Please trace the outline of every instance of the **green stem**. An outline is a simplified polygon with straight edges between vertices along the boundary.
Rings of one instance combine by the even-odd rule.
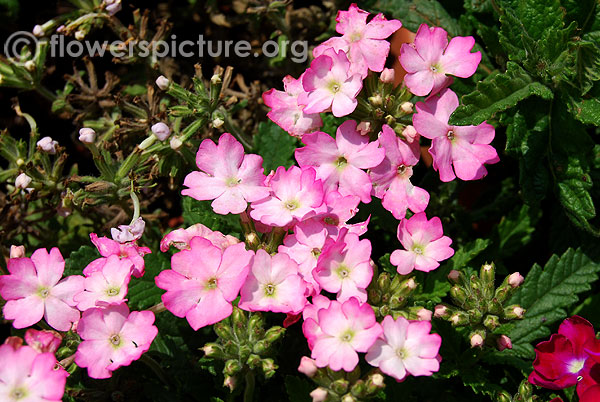
[[[133,203],[134,209],[134,213],[130,225],[134,225],[133,224],[140,216],[140,206],[139,199],[133,190],[130,194]]]
[[[141,356],[140,361],[147,365],[156,375],[157,377],[167,385],[169,385],[169,381],[167,379],[166,374],[160,365],[153,359],[149,356],[145,354]]]
[[[58,98],[56,94],[51,91],[47,88],[41,85],[35,86],[35,90],[41,95],[47,99],[52,102],[56,100]]]
[[[246,374],[245,378],[246,382],[246,384],[244,392],[244,402],[251,402],[253,401],[253,397],[255,385],[255,376],[253,372],[254,371],[249,370]]]

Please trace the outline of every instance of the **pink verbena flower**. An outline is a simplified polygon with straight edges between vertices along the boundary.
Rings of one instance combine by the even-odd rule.
[[[304,111],[305,106],[299,103],[298,99],[300,94],[305,93],[302,83],[302,75],[299,79],[295,79],[289,75],[283,78],[284,87],[284,91],[280,91],[272,89],[262,94],[264,104],[272,109],[266,114],[270,119],[291,135],[300,138],[305,134],[314,131],[323,125],[322,120],[319,113],[306,114]]]
[[[132,275],[137,278],[144,276],[145,265],[143,256],[151,253],[150,248],[138,246],[135,242],[123,243],[104,237],[98,237],[96,233],[91,233],[90,238],[92,242],[97,248],[102,257],[93,261],[84,268],[83,273],[86,277],[95,272],[101,270],[104,266],[108,257],[115,255],[124,260],[129,260],[132,265]]]
[[[312,350],[317,339],[322,333],[319,324],[319,320],[318,311],[322,309],[328,309],[333,301],[322,295],[318,294],[312,297],[311,303],[307,303],[302,313],[303,322],[302,329],[303,333],[307,340],[308,346]]]
[[[342,229],[336,241],[329,240],[318,260],[317,268],[313,272],[314,278],[323,289],[329,292],[336,293],[338,300],[342,302],[354,297],[363,302],[367,302],[367,294],[366,289],[372,279],[373,269],[371,262],[371,243],[368,239],[359,240],[358,235],[351,233],[346,229]]]
[[[346,116],[354,111],[358,103],[356,98],[362,87],[362,79],[360,74],[350,74],[350,63],[344,51],[337,52],[333,49],[328,49],[312,61],[309,69],[304,73],[302,82],[306,94],[300,94],[299,102],[306,105],[303,113],[319,113],[331,109],[334,116],[339,117]]]
[[[84,279],[84,289],[73,297],[77,303],[77,307],[80,311],[84,311],[90,308],[112,304],[119,304],[123,302],[128,292],[128,285],[130,281],[132,264],[129,259],[120,260],[118,256],[112,255],[106,259],[105,264],[101,270],[93,272]]]
[[[368,351],[365,359],[371,365],[380,368],[382,372],[393,377],[400,382],[408,375],[419,376],[429,376],[439,370],[438,354],[442,340],[439,334],[430,334],[432,324],[428,321],[408,321],[403,317],[399,317],[395,320],[390,316],[386,316],[382,322],[383,334]]]
[[[44,330],[28,329],[24,336],[27,345],[31,347],[39,353],[43,353],[48,352],[54,354],[58,349],[62,341],[62,336],[58,332],[50,330]]]
[[[240,214],[246,210],[248,202],[257,201],[269,195],[269,189],[264,186],[264,178],[261,156],[252,154],[245,155],[243,146],[229,133],[225,133],[220,136],[218,146],[211,139],[206,139],[201,143],[196,156],[196,164],[201,171],[188,174],[184,181],[184,185],[190,188],[182,190],[182,195],[187,195],[197,200],[214,200],[211,205],[214,211],[219,214]]]
[[[349,224],[346,222],[356,215],[359,210],[358,207],[361,199],[357,196],[352,195],[342,196],[338,191],[329,191],[326,196],[324,202],[326,209],[318,213],[310,219],[318,222],[325,227],[329,235],[337,237],[341,228],[347,228],[350,233],[354,233],[360,236],[366,232],[369,221],[369,217],[366,221],[353,224]]]
[[[370,177],[373,183],[373,191],[375,196],[382,199],[382,206],[391,212],[396,219],[403,219],[408,208],[414,213],[423,212],[428,204],[430,196],[426,190],[412,185],[410,179],[413,173],[412,168],[419,161],[419,145],[417,140],[409,144],[400,139],[388,125],[383,125],[379,141],[385,150],[385,158],[382,163],[370,170]]]
[[[233,309],[231,303],[236,297],[246,278],[253,252],[245,249],[244,243],[240,243],[230,246],[223,251],[208,240],[200,237],[193,237],[190,242],[190,249],[181,251],[173,255],[171,259],[171,270],[162,271],[155,279],[157,287],[167,291],[162,297],[165,307],[177,317],[185,317],[194,330],[213,324],[229,316]]]
[[[440,179],[445,182],[451,181],[456,177],[465,180],[477,180],[488,174],[484,164],[493,164],[499,161],[496,150],[490,144],[494,138],[495,132],[494,127],[485,122],[477,126],[450,126],[448,123],[450,115],[458,107],[459,103],[457,95],[449,89],[445,89],[437,96],[431,97],[425,103],[417,102],[416,107],[417,113],[413,115],[413,124],[416,130],[423,136],[432,140],[429,151],[433,158],[433,166],[435,170],[439,171]]]
[[[358,8],[356,4],[352,4],[348,11],[338,11],[336,31],[344,36],[340,37],[333,37],[315,48],[313,52],[314,57],[318,57],[331,47],[337,51],[343,50],[352,64],[351,71],[365,77],[370,70],[380,73],[383,69],[391,46],[385,39],[399,29],[402,25],[400,21],[396,20],[387,21],[383,14],[378,14],[367,24],[369,13]]]
[[[30,258],[16,258],[8,260],[8,267],[9,275],[0,275],[0,294],[7,302],[3,309],[4,317],[9,320],[14,320],[13,324],[14,328],[24,328],[39,322],[43,317],[50,326],[60,331],[67,331],[71,328],[71,324],[79,320],[80,314],[72,297],[77,293],[83,290],[83,277],[73,275],[61,280],[65,265],[64,260],[58,248],[52,248],[49,254],[45,249],[37,249]]]
[[[126,303],[111,305],[103,309],[93,308],[85,311],[78,325],[77,331],[82,340],[75,355],[75,362],[78,366],[87,368],[89,377],[100,379],[111,377],[113,371],[120,367],[129,365],[147,351],[158,332],[157,327],[153,325],[155,318],[153,313],[149,311],[134,311],[130,313]]]
[[[214,245],[222,249],[223,250],[229,246],[240,242],[238,239],[230,235],[225,235],[218,231],[213,231],[207,227],[199,223],[184,229],[177,229],[167,234],[160,242],[160,250],[165,253],[169,248],[172,245],[180,250],[189,249],[189,243],[193,237],[202,237],[210,241]]]
[[[421,271],[428,272],[440,266],[439,261],[447,259],[454,255],[454,250],[448,246],[453,242],[449,237],[443,235],[443,230],[441,222],[438,217],[434,217],[428,221],[425,213],[421,212],[414,215],[409,219],[402,220],[398,226],[397,237],[405,250],[394,250],[390,257],[390,262],[397,267],[398,274],[407,275],[415,269]]]
[[[377,322],[373,311],[370,305],[361,303],[354,297],[342,303],[333,300],[329,307],[318,311],[318,323],[321,332],[314,341],[311,357],[315,360],[315,364],[319,367],[329,366],[334,371],[344,370],[348,372],[353,370],[358,363],[358,352],[366,352],[375,342],[382,332],[382,327]],[[313,321],[310,317],[307,321]]]
[[[252,208],[250,216],[254,219],[268,225],[282,227],[291,223],[295,220],[300,221],[309,217],[315,213],[315,209],[322,205],[324,196],[322,182],[316,178],[316,172],[314,168],[300,168],[293,166],[286,171],[285,167],[280,166],[270,181],[272,193],[269,197],[251,204]]]
[[[129,225],[119,225],[118,228],[111,228],[111,235],[114,240],[120,243],[125,243],[135,241],[139,239],[143,234],[145,227],[145,221],[140,217]]]
[[[356,130],[357,124],[355,120],[347,120],[337,128],[335,139],[323,132],[318,132],[307,134],[301,139],[306,146],[296,150],[295,157],[301,167],[312,166],[316,168],[318,177],[322,180],[327,192],[337,190],[342,195],[356,195],[365,203],[370,202],[371,182],[367,173],[362,170],[372,168],[378,165],[385,156],[385,150],[379,147],[379,141],[369,142],[369,136],[363,136]]]
[[[593,356],[600,356],[600,340],[596,340],[594,328],[591,323],[579,316],[573,316],[564,320],[559,327],[558,333],[551,336],[550,340],[539,343],[535,348],[536,358],[533,363],[534,370],[529,376],[529,383],[551,389],[561,389],[577,385],[577,392],[580,397],[591,387],[597,384],[592,377],[592,371],[597,372],[600,368]]]
[[[40,353],[28,346],[23,346],[16,348],[4,343],[0,348],[0,393],[0,400],[7,402],[15,402],[19,401],[34,402],[40,401],[49,402],[61,402],[63,396],[68,373],[64,370],[55,370],[56,360],[52,353]]]
[[[298,266],[287,254],[278,253],[271,257],[265,250],[259,248],[252,261],[247,279],[241,289],[239,307],[244,310],[251,311],[268,311],[286,313],[297,313],[301,311],[306,303],[305,292],[307,287],[298,272]]]
[[[474,37],[453,37],[448,44],[447,32],[443,28],[431,27],[423,23],[418,30],[413,44],[403,44],[401,49],[400,62],[402,66],[407,72],[404,81],[406,85],[412,93],[418,96],[433,95],[446,87],[452,82],[452,78],[445,76],[448,74],[463,78],[467,78],[474,74],[481,60],[481,55],[479,51],[472,53],[470,52],[475,43]]]

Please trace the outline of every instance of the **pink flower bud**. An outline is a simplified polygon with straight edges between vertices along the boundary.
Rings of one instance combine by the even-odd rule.
[[[122,9],[121,1],[120,0],[118,1],[113,3],[106,6],[106,10],[108,14],[112,16]]]
[[[519,306],[515,306],[512,311],[517,318],[521,318],[524,316],[525,310]]]
[[[55,154],[56,152],[56,147],[58,144],[58,142],[53,140],[48,135],[37,142],[37,146],[43,151],[50,154]]]
[[[95,142],[96,133],[92,128],[88,128],[84,127],[79,130],[79,140],[83,143],[87,144],[91,144]]]
[[[174,136],[170,139],[170,140],[169,144],[172,149],[175,150],[179,149],[183,143],[178,137]]]
[[[12,348],[16,350],[20,348],[23,344],[23,339],[19,337],[15,336],[10,336],[5,339],[4,344],[10,345]]]
[[[470,342],[472,348],[473,348],[482,346],[484,341],[483,337],[479,334],[475,334],[471,337]]]
[[[443,305],[436,305],[434,309],[434,317],[439,318],[444,317],[448,314],[447,307]]]
[[[226,387],[227,387],[232,391],[235,389],[236,385],[236,381],[235,377],[230,376],[226,376],[224,382],[223,386]]]
[[[357,126],[357,131],[359,131],[361,135],[367,135],[371,130],[371,124],[370,122],[362,121]]]
[[[313,377],[316,373],[318,369],[318,368],[315,363],[315,360],[305,356],[304,355],[301,359],[300,366],[299,364],[298,370],[299,372],[304,374],[309,377]]]
[[[36,350],[37,352],[42,353],[48,352],[54,354],[58,349],[62,341],[62,336],[58,332],[51,330],[42,330],[28,329],[25,334],[25,340],[29,346]]]
[[[31,183],[32,179],[24,173],[21,173],[15,180],[15,187],[19,189],[25,189]]]
[[[384,379],[383,375],[376,373],[371,376],[371,380],[374,385],[378,387],[380,387],[384,385]]]
[[[22,244],[21,246],[11,245],[10,252],[10,258],[21,258],[25,257],[25,248]]]
[[[380,80],[384,83],[394,83],[395,77],[395,73],[393,69],[386,68],[385,67],[381,73],[380,78]]]
[[[418,139],[418,134],[416,130],[412,125],[409,125],[404,128],[402,134],[408,143],[411,143],[415,141],[415,139]]]
[[[32,31],[33,35],[37,37],[41,37],[44,35],[44,31],[41,25],[35,25]]]
[[[417,317],[419,321],[431,321],[433,312],[427,309],[423,308],[417,312]]]
[[[328,393],[326,389],[322,387],[318,387],[310,393],[313,402],[321,402],[325,401],[328,395]]]
[[[460,277],[460,272],[456,270],[451,270],[449,274],[448,275],[448,279],[454,282],[458,282],[458,281]]]
[[[154,134],[160,141],[164,141],[165,140],[169,137],[170,133],[171,132],[169,127],[164,123],[160,122],[155,124],[151,127],[151,130]]]
[[[518,272],[514,272],[516,273],[511,274],[508,279],[508,284],[513,288],[515,288],[519,286],[524,282],[524,277]]]
[[[400,105],[401,110],[405,113],[408,114],[413,112],[413,107],[414,105],[410,102],[405,102]]]
[[[140,217],[129,225],[119,225],[118,228],[111,228],[111,235],[114,240],[120,243],[125,243],[137,240],[141,237],[145,229],[145,224],[144,220]]]
[[[499,351],[501,351],[505,349],[512,349],[512,343],[511,339],[507,336],[505,335],[501,335],[497,340],[497,347]]]
[[[162,90],[167,90],[169,86],[170,82],[165,76],[162,75],[158,77],[155,82],[158,87]]]

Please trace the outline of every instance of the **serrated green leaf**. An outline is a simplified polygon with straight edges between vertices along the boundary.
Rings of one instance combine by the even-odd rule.
[[[157,304],[161,301],[161,296],[165,291],[156,286],[155,277],[162,271],[166,269],[170,269],[170,262],[168,257],[163,253],[153,253],[144,256],[145,266],[145,274],[140,278],[136,278],[132,277],[129,284],[127,296],[129,306],[131,310],[143,310]]]
[[[569,100],[568,108],[572,115],[583,124],[591,124],[596,126],[600,126],[600,82],[596,82],[587,95],[582,99],[576,98],[575,96],[571,96]],[[600,72],[600,64],[598,68]]]
[[[190,226],[199,222],[214,231],[219,231],[225,234],[235,235],[241,233],[241,229],[238,215],[232,215],[234,214],[221,215],[214,213],[211,206],[211,201],[198,201],[190,197],[185,196],[182,201],[183,215],[185,225]]]
[[[397,274],[397,268],[391,264],[390,259],[390,253],[386,253],[378,259],[378,263],[380,270],[382,270],[389,273],[389,274],[393,276]]]
[[[263,157],[263,166],[267,174],[272,170],[276,170],[280,165],[288,168],[294,164],[294,153],[299,143],[298,139],[291,136],[274,123],[270,121],[259,123],[258,132],[254,138],[256,152]]]
[[[63,276],[76,275],[83,275],[83,269],[91,262],[96,259],[101,257],[101,256],[95,247],[84,245],[75,251],[70,254],[69,258],[65,259],[65,268]]]
[[[466,244],[458,249],[448,263],[449,268],[448,271],[453,270],[459,270],[463,268],[483,251],[488,247],[491,241],[488,239],[483,239],[479,238]]]
[[[285,378],[285,386],[288,396],[290,402],[308,402],[313,401],[309,394],[316,387],[309,382],[300,378],[295,376],[287,375]]]
[[[500,258],[510,256],[531,241],[531,236],[535,230],[535,225],[542,215],[539,209],[533,209],[527,205],[522,205],[514,210],[509,214],[502,218],[496,229],[499,241],[498,245]]]
[[[535,356],[533,347],[531,343],[550,334],[549,326],[567,316],[565,308],[577,302],[579,294],[590,289],[592,283],[597,280],[600,267],[597,257],[593,258],[580,249],[569,249],[560,257],[553,255],[543,268],[536,263],[526,277],[524,282],[511,299],[509,304],[518,304],[527,310],[524,319],[518,322],[509,335],[513,343],[513,349],[508,354],[530,359]]]
[[[540,83],[535,81],[520,67],[516,63],[508,62],[507,71],[503,74],[491,75],[483,81],[477,84],[476,90],[470,94],[463,96],[461,100],[462,105],[457,108],[451,116],[449,123],[453,125],[477,125],[491,118],[497,113],[512,107],[527,97],[535,95],[545,99],[550,99],[554,96],[552,90]]]

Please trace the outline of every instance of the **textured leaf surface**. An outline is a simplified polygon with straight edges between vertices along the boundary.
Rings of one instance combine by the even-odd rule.
[[[294,152],[299,143],[297,139],[291,136],[274,123],[270,121],[259,123],[258,134],[254,137],[256,152],[263,157],[263,166],[267,174],[272,170],[276,170],[278,166],[284,166],[287,168],[294,164]]]
[[[415,32],[422,23],[426,23],[430,26],[436,26],[444,28],[452,36],[457,36],[462,34],[460,25],[444,8],[440,2],[435,0],[378,0],[371,8],[374,10],[382,12],[392,16],[398,19],[403,23],[403,27]]]

